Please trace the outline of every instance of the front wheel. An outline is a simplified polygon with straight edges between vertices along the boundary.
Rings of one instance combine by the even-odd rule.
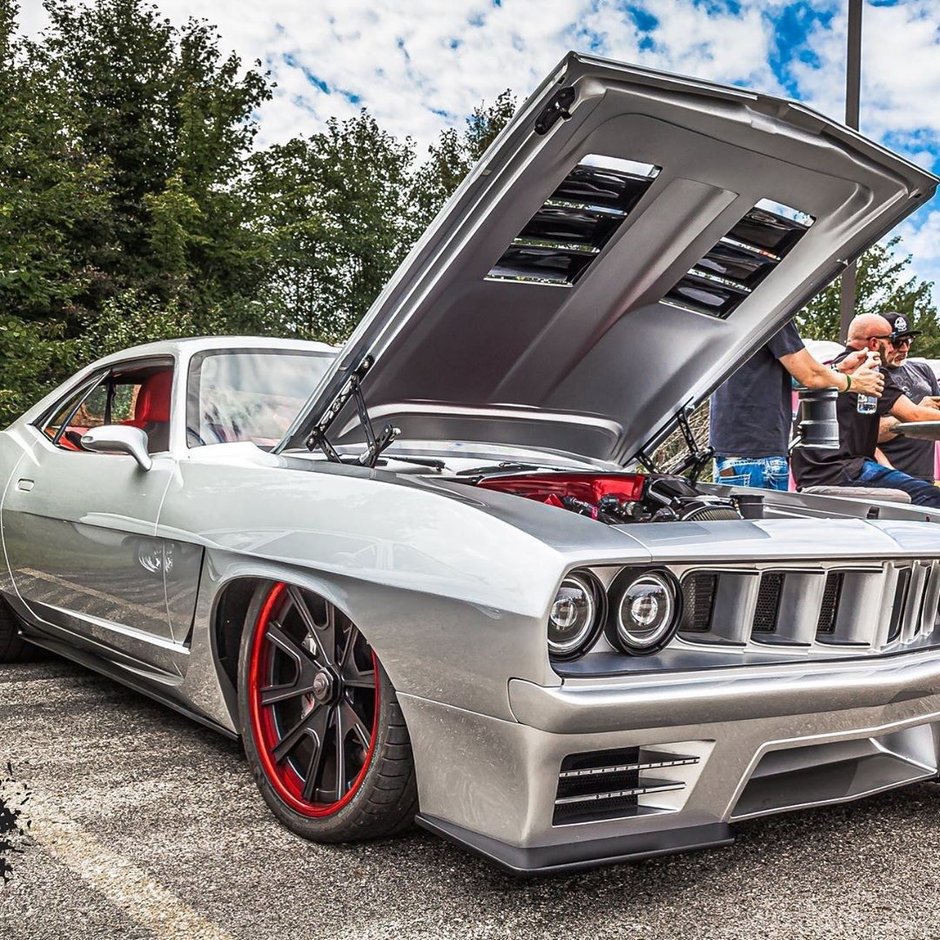
[[[311,592],[280,581],[258,592],[251,607],[240,650],[239,677],[240,722],[247,757],[264,799],[281,822],[301,837],[320,842],[343,842],[386,836],[410,825],[418,807],[411,743],[393,687],[371,647],[356,626],[333,605]]]

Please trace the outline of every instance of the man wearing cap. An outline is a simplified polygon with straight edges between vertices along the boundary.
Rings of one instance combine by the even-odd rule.
[[[857,410],[857,396],[853,394],[838,396],[837,415],[839,426],[839,447],[831,449],[805,447],[794,449],[791,463],[798,488],[821,486],[828,487],[865,487],[895,489],[906,491],[914,504],[940,509],[940,488],[892,467],[878,448],[879,419],[888,415],[902,422],[934,420],[938,417],[937,409],[914,403],[892,379],[891,370],[885,370],[885,387],[873,413],[862,413]],[[859,350],[880,356],[882,362],[887,362],[894,352],[892,325],[885,317],[875,314],[864,314],[856,317],[849,326],[847,347],[841,355],[846,357]]]
[[[883,315],[893,329],[885,364],[892,381],[914,402],[926,407],[939,408],[935,418],[940,421],[940,385],[932,370],[926,363],[909,361],[908,356],[913,340],[920,331],[910,329],[907,318],[902,313],[890,312]],[[894,468],[933,484],[935,476],[935,442],[899,436],[891,433],[890,428],[898,422],[892,416],[881,419],[880,449]]]
[[[806,348],[791,320],[713,393],[710,404],[709,442],[715,454],[715,481],[724,484],[783,490],[788,489],[789,471],[787,454],[792,418],[792,378],[809,389],[835,388],[840,392],[852,391],[879,396],[884,385],[881,373],[870,367],[864,352],[853,353],[841,362],[836,372],[819,363]]]

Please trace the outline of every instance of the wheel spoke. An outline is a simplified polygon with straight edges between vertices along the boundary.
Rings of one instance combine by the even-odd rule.
[[[326,664],[331,666],[335,664],[336,658],[336,648],[334,607],[330,603],[325,604],[327,619],[327,624],[322,626],[317,624],[301,590],[295,586],[289,586],[288,591],[292,604],[297,611],[309,635],[314,638]]]
[[[374,667],[364,670],[360,669],[355,660],[355,656],[350,655],[343,663],[340,668],[340,673],[344,686],[358,688],[376,688],[376,678]],[[372,661],[370,656],[370,666]]]
[[[302,797],[308,801],[314,800],[317,787],[317,782],[321,774],[326,752],[326,738],[331,710],[326,708],[316,709],[317,718],[307,730],[313,742],[313,750],[308,764],[303,786]]]
[[[345,740],[346,732],[342,708],[336,708],[334,712],[335,744],[335,774],[336,800],[341,799],[347,788],[345,750]]]
[[[276,763],[281,763],[289,754],[316,720],[318,711],[327,711],[326,706],[318,704],[310,712],[305,715],[289,730],[283,735],[271,751],[272,756]]]
[[[313,682],[311,677],[309,681],[304,682],[298,681],[265,687],[260,690],[260,701],[262,706],[270,706],[283,701],[306,694],[313,694]]]
[[[371,740],[371,731],[352,707],[350,703],[343,701],[340,706],[344,716],[344,725],[347,729],[352,731],[358,738],[364,749],[368,750]]]
[[[349,628],[338,664],[341,671],[344,671],[352,656],[355,642],[359,634],[357,627],[350,622]]]
[[[375,672],[371,671],[360,673],[354,676],[343,676],[343,685],[350,688],[356,688],[375,689]]]
[[[292,679],[288,682],[276,683],[260,688],[260,698],[262,706],[268,706],[312,691],[312,686],[317,667],[307,652],[294,641],[275,620],[268,625],[267,638],[276,651],[284,654],[293,663],[295,671]]]
[[[296,665],[299,671],[302,667],[303,661],[308,658],[303,650],[291,637],[286,634],[279,623],[272,621],[268,626],[267,639],[279,650],[289,657]]]

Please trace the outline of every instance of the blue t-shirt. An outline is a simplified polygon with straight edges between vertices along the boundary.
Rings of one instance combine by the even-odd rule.
[[[709,441],[718,457],[757,457],[780,456],[786,457],[792,420],[792,386],[790,374],[779,362],[780,357],[800,351],[805,347],[791,320],[726,381],[710,398]]]

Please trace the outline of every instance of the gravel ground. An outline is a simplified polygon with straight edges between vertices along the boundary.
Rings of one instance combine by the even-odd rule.
[[[845,806],[755,821],[739,827],[734,847],[534,881],[515,880],[421,831],[385,842],[349,847],[319,847],[294,838],[274,821],[257,795],[237,745],[122,687],[58,659],[28,665],[0,666],[0,763],[10,762],[20,795],[32,790],[22,817],[32,812],[34,837],[20,854],[7,854],[14,868],[7,883],[0,882],[0,937],[10,940],[138,938],[424,937],[681,938],[935,937],[940,933],[938,840],[940,788],[926,783]]]

